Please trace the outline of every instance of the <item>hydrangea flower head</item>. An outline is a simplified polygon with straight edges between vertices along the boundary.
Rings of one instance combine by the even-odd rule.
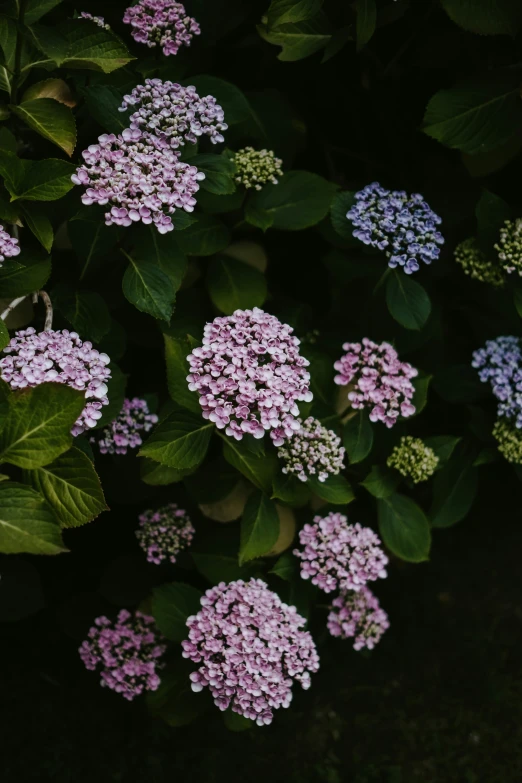
[[[476,239],[472,237],[463,241],[455,248],[454,255],[456,262],[460,264],[465,274],[476,280],[498,287],[504,285],[504,279],[502,271],[499,265],[489,260],[480,248]]]
[[[19,240],[11,236],[0,224],[0,268],[7,257],[8,258],[17,257],[20,253]]]
[[[186,512],[173,502],[155,511],[149,509],[139,516],[140,529],[135,532],[141,547],[146,553],[148,562],[158,565],[166,559],[175,564],[177,554],[191,543],[195,530]]]
[[[82,342],[77,333],[66,330],[50,330],[38,333],[33,327],[18,331],[3,351],[7,355],[0,359],[0,375],[14,390],[37,386],[42,383],[49,382],[62,383],[80,391],[84,391],[87,402],[83,411],[72,429],[72,434],[76,436],[95,426],[102,415],[101,408],[109,403],[107,395],[108,388],[106,383],[111,377],[108,356],[95,350],[89,341]]]
[[[498,253],[498,258],[502,267],[507,274],[515,273],[522,277],[522,218],[514,221],[506,220],[503,227],[500,230],[500,235],[499,242],[494,246]]]
[[[349,525],[347,517],[337,512],[331,512],[325,517],[315,516],[312,524],[306,524],[299,534],[300,548],[294,550],[294,555],[301,560],[301,578],[308,579],[326,593],[342,590],[358,590],[369,581],[388,576],[385,569],[388,559],[381,547],[380,539],[372,530],[357,523]]]
[[[364,337],[361,343],[344,343],[343,348],[346,352],[333,366],[338,372],[334,379],[335,383],[342,386],[349,386],[348,398],[353,409],[369,408],[371,422],[383,421],[389,429],[395,424],[399,415],[406,417],[415,414],[415,408],[411,402],[415,390],[410,378],[418,376],[418,371],[406,362],[401,362],[395,349],[388,343],[384,342],[379,345]]]
[[[390,625],[387,613],[381,608],[378,600],[368,587],[364,586],[357,592],[349,591],[343,592],[333,600],[327,623],[328,629],[331,635],[342,639],[353,638],[354,642],[353,647],[356,651],[366,648],[370,650],[374,648]]]
[[[247,189],[253,188],[258,191],[267,183],[278,184],[278,177],[283,176],[282,165],[282,159],[276,158],[273,151],[264,149],[260,150],[256,150],[252,147],[247,147],[235,153],[233,160],[237,168],[235,180],[238,184],[242,184]]]
[[[114,624],[106,616],[96,617],[95,624],[88,633],[88,639],[83,642],[79,650],[81,659],[87,669],[95,671],[98,667],[101,671],[100,684],[120,694],[126,699],[130,701],[145,691],[155,691],[161,682],[157,672],[163,666],[160,660],[166,649],[163,638],[155,627],[153,618],[138,611],[133,615],[126,610],[121,610]]]
[[[520,338],[513,336],[501,336],[495,339],[487,341],[484,347],[473,353],[472,366],[479,370],[479,377],[482,382],[489,382],[493,393],[499,402],[497,412],[500,417],[506,417],[512,420],[517,428],[522,428],[522,352]]]
[[[123,408],[117,418],[112,421],[98,436],[94,436],[90,439],[90,443],[97,443],[101,454],[114,454],[125,455],[129,449],[134,449],[142,445],[142,434],[150,431],[159,418],[154,414],[150,414],[146,400],[135,398],[124,400]]]
[[[430,478],[436,470],[439,460],[433,449],[426,445],[421,439],[410,436],[403,436],[397,446],[396,445],[387,460],[388,467],[395,468],[404,476],[411,479],[415,484],[426,480]]]
[[[319,670],[319,659],[314,642],[309,632],[302,630],[306,622],[293,606],[287,606],[262,580],[252,579],[247,582],[240,580],[227,584],[223,582],[207,591],[201,601],[202,607],[198,614],[188,618],[189,639],[182,642],[183,656],[200,665],[197,671],[191,674],[192,690],[198,692],[207,686],[220,710],[228,708],[261,726],[272,723],[274,710],[291,704],[293,680],[298,681],[305,690],[311,685],[310,674]]]
[[[494,425],[492,433],[497,442],[497,447],[499,451],[506,460],[515,464],[522,464],[522,429],[516,427],[510,422],[506,420],[498,420]]]
[[[389,259],[388,266],[392,268],[402,267],[405,273],[411,274],[419,270],[421,262],[429,265],[440,256],[440,246],[445,242],[438,228],[442,220],[429,206],[420,194],[409,195],[404,191],[389,191],[375,181],[355,194],[355,203],[347,213],[347,217],[355,227],[353,235],[365,244],[383,251]]]
[[[199,182],[206,176],[195,167],[179,161],[179,154],[170,149],[167,144],[153,136],[144,136],[138,128],[124,130],[121,135],[105,134],[99,137],[98,144],[91,145],[82,154],[84,162],[71,178],[74,183],[86,187],[81,201],[86,205],[97,204],[110,206],[104,217],[107,225],[129,226],[140,221],[147,225],[153,224],[161,235],[174,229],[171,216],[177,208],[191,213],[196,203],[194,195],[199,189]]]
[[[182,4],[173,0],[140,0],[136,4],[126,9],[123,18],[123,22],[132,26],[132,37],[139,43],[146,44],[150,49],[159,45],[162,49],[165,56],[176,55],[182,45],[190,46],[193,36],[201,34],[200,27],[195,19],[187,15],[185,8]]]
[[[81,12],[79,18],[89,20],[96,24],[99,27],[108,31],[112,28],[105,22],[103,17],[98,16],[94,16],[88,12]]]
[[[162,140],[166,145],[176,149],[187,142],[196,143],[199,137],[208,136],[213,144],[224,142],[222,132],[229,128],[224,121],[224,111],[212,96],[199,97],[194,86],[185,87],[177,83],[155,79],[146,79],[145,84],[135,87],[129,95],[125,95],[120,111],[126,111],[130,106],[136,110],[130,115],[131,128],[139,128],[146,136],[153,135]]]
[[[202,346],[195,348],[188,358],[190,373],[187,377],[190,391],[198,391],[203,417],[215,423],[218,429],[225,429],[226,434],[240,440],[248,433],[259,439],[268,430],[275,445],[280,446],[300,428],[298,401],[309,401],[313,398],[309,386],[310,376],[306,368],[310,362],[299,354],[299,341],[293,334],[293,329],[259,308],[251,310],[237,310],[230,316],[217,317],[205,326]]]
[[[330,475],[338,475],[344,466],[344,459],[345,449],[341,445],[341,439],[334,432],[321,425],[320,421],[312,417],[308,417],[304,422],[300,419],[300,429],[278,449],[278,457],[284,461],[283,473],[296,475],[299,480],[305,482],[312,476],[316,476],[320,482],[324,482]]]

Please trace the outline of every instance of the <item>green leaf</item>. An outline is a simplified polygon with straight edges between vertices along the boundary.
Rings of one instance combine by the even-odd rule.
[[[420,414],[426,406],[429,386],[433,376],[419,373],[417,377],[412,380],[415,390],[411,402],[415,409],[414,417]]]
[[[17,106],[10,106],[12,112],[34,131],[65,151],[67,155],[72,156],[76,143],[76,126],[73,114],[70,108],[52,98],[40,98],[32,100],[25,101]]]
[[[87,108],[91,117],[108,133],[121,134],[122,130],[128,127],[128,115],[118,110],[122,104],[125,91],[113,85],[96,84],[88,87],[85,91],[85,98]]]
[[[275,475],[273,480],[272,499],[277,499],[281,500],[290,506],[299,507],[306,505],[311,496],[310,488],[306,483],[301,481],[291,474],[286,475],[279,471]]]
[[[353,237],[353,232],[354,228],[350,220],[346,217],[347,213],[355,202],[355,192],[351,191],[343,191],[335,194],[330,207],[330,220],[335,231],[342,239],[354,246],[360,245],[359,240]]]
[[[38,21],[42,17],[62,2],[62,0],[27,0],[24,18],[24,22],[26,25],[30,25]]]
[[[151,262],[139,260],[125,254],[129,260],[129,264],[123,277],[122,286],[123,292],[128,301],[141,311],[168,322],[172,316],[175,294],[172,284],[168,275]]]
[[[396,321],[406,328],[417,330],[421,329],[428,319],[431,311],[431,302],[424,288],[401,270],[394,270],[387,279],[386,286],[386,300],[389,312]]]
[[[165,637],[172,641],[180,642],[188,637],[188,631],[186,623],[188,617],[197,614],[201,607],[200,601],[202,593],[194,587],[183,583],[173,582],[153,589],[152,606],[152,613],[158,627]]]
[[[267,15],[268,29],[289,23],[296,23],[310,19],[320,11],[324,0],[271,0]]]
[[[457,445],[461,441],[461,437],[449,436],[440,435],[442,436],[434,436],[423,439],[425,443],[428,447],[432,448],[439,460],[438,468],[440,468],[442,464],[448,461]]]
[[[349,419],[343,429],[343,444],[347,454],[350,464],[355,464],[364,460],[370,454],[373,444],[373,430],[371,424],[365,411],[358,411],[355,416]]]
[[[261,307],[266,299],[267,287],[264,275],[250,265],[223,255],[219,255],[212,259],[209,265],[206,278],[206,285],[211,299],[214,304],[222,313],[229,315],[238,309],[251,309],[255,307]]]
[[[104,216],[105,208],[92,206],[84,207],[67,224],[68,235],[76,255],[82,261],[79,279],[82,280],[86,275],[88,270],[106,257],[117,242],[117,233],[105,224]]]
[[[278,559],[269,573],[275,574],[285,581],[291,581],[297,572],[297,565],[295,557],[293,556],[291,552],[284,552]]]
[[[239,557],[239,564],[242,565],[246,562],[266,554],[271,551],[279,536],[279,518],[275,504],[269,497],[259,490],[248,498],[241,521],[241,535]]]
[[[140,226],[134,236],[134,242],[133,257],[143,261],[152,263],[163,271],[170,279],[174,292],[178,292],[187,269],[187,259],[179,247],[176,238],[180,229],[176,220],[176,231],[161,236],[154,226]]]
[[[468,459],[461,458],[450,460],[436,475],[433,482],[433,502],[430,511],[430,516],[433,527],[449,527],[460,521],[468,514],[476,497],[478,486],[478,472]]]
[[[33,84],[25,91],[22,97],[22,102],[43,98],[50,98],[72,108],[77,104],[71,90],[67,84],[63,79],[55,78],[51,78]]]
[[[48,464],[61,454],[69,449],[72,443],[71,429],[85,407],[85,393],[61,384],[51,383],[44,383],[36,387],[16,392],[9,396],[9,413],[5,424],[0,434],[0,460],[9,462],[22,468],[31,469]]]
[[[97,343],[109,332],[111,325],[111,318],[109,310],[103,298],[97,292],[76,289],[65,283],[60,283],[52,290],[52,300],[55,307],[81,336],[83,340],[88,340]]]
[[[27,226],[42,245],[48,253],[50,252],[54,241],[54,234],[52,225],[46,214],[45,214],[35,205],[25,205],[22,210],[23,215]]]
[[[3,320],[0,320],[0,350],[6,347],[10,340],[9,332]]]
[[[120,39],[112,32],[93,25],[86,24],[83,20],[77,20],[70,23],[65,32],[67,47],[63,61],[58,60],[57,65],[64,67],[96,70],[108,74],[125,65],[134,59]]]
[[[499,240],[499,236],[500,230],[506,220],[510,219],[512,215],[510,206],[502,199],[484,188],[475,210],[477,222],[479,244],[485,253],[490,254],[494,252],[493,247]]]
[[[176,403],[196,413],[201,413],[201,407],[198,400],[198,395],[188,389],[187,377],[189,373],[189,366],[187,361],[187,357],[191,351],[191,347],[188,341],[165,334],[164,336],[165,344],[165,353],[167,376],[167,383],[170,396]]]
[[[387,498],[393,494],[401,480],[399,475],[395,472],[383,466],[378,465],[374,465],[366,478],[359,483],[371,494],[375,497],[381,499]]]
[[[280,24],[276,29],[269,29],[267,24],[258,24],[257,28],[259,35],[267,42],[281,47],[282,51],[278,55],[279,61],[292,62],[303,59],[315,53],[326,46],[331,39],[331,28],[325,15],[321,11],[312,18],[295,23]]]
[[[175,468],[171,468],[146,458],[141,460],[140,471],[141,477],[145,484],[152,486],[164,486],[181,481],[185,475],[185,471],[180,471]]]
[[[164,720],[169,726],[177,728],[189,724],[207,709],[208,701],[203,694],[193,692],[189,675],[193,668],[189,661],[182,660],[175,660],[168,663],[166,670],[161,670],[161,681],[159,687],[156,691],[149,691],[146,695],[146,703],[151,714]]]
[[[421,562],[429,559],[429,554],[431,543],[431,536],[429,522],[421,508],[410,498],[399,494],[395,494],[378,501],[379,530],[384,543],[395,555],[404,560],[411,562]]]
[[[42,258],[37,256],[30,258],[29,253],[23,253],[22,257],[25,263],[32,262],[26,266],[12,260],[0,268],[0,291],[3,297],[9,298],[27,295],[42,288],[49,278],[51,271],[51,264],[50,257]]]
[[[177,241],[180,248],[186,255],[193,256],[206,256],[213,255],[225,249],[230,242],[230,233],[227,227],[220,221],[211,215],[199,214],[196,221],[190,225],[177,236]]]
[[[447,90],[441,90],[432,97],[427,107],[424,119],[424,132],[449,148],[455,148],[472,155],[486,152],[502,145],[522,130],[522,108],[519,93],[519,88],[500,83],[480,82],[482,83],[464,83]]]
[[[183,470],[197,466],[202,462],[207,451],[214,424],[188,411],[180,409],[172,413],[158,425],[140,450],[139,455],[147,457],[171,467]]]
[[[217,584],[222,581],[228,582],[240,579],[247,580],[253,576],[255,567],[253,564],[241,566],[238,563],[237,557],[215,553],[210,554],[193,552],[192,557],[198,572],[202,574],[211,584]]]
[[[251,111],[249,102],[239,88],[232,84],[222,79],[208,75],[200,75],[183,81],[185,85],[193,85],[201,97],[208,95],[214,96],[218,104],[222,106],[225,116],[225,122],[230,126],[237,124],[247,119],[250,115]]]
[[[74,165],[60,159],[47,159],[33,162],[26,168],[15,193],[11,192],[12,200],[21,199],[33,201],[53,201],[62,197],[74,187],[71,177],[76,169]]]
[[[370,40],[375,32],[377,19],[377,10],[375,0],[357,0],[356,5],[357,14],[356,23],[356,39],[358,51],[364,47]]]
[[[279,469],[279,466],[276,454],[271,452],[263,456],[256,455],[250,451],[244,439],[239,441],[219,433],[224,441],[223,454],[227,462],[237,469],[240,472],[255,486],[261,489],[267,494],[271,494],[273,478]]]
[[[522,22],[522,7],[519,3],[512,0],[441,0],[442,6],[452,21],[467,31],[481,35],[507,34],[514,37],[519,29]]]
[[[99,478],[91,461],[82,451],[74,447],[50,464],[28,472],[29,481],[33,486],[45,499],[53,511],[61,526],[65,528],[78,527],[91,521],[101,513],[108,509],[105,500]]]
[[[42,497],[33,489],[24,485],[3,481],[0,485],[0,552],[7,554],[27,553],[52,555],[68,551],[63,543],[60,529],[49,508]]]
[[[234,176],[236,167],[233,161],[229,158],[223,155],[207,154],[200,154],[190,158],[190,165],[196,166],[198,170],[205,174],[205,178],[201,183],[200,187],[204,190],[217,195],[223,195],[235,193],[236,187]]]
[[[303,171],[291,171],[284,174],[277,185],[267,184],[262,189],[251,194],[246,202],[245,215],[247,222],[262,229],[270,227],[283,230],[301,230],[317,224],[328,214],[336,190],[336,186],[314,173]]]
[[[340,475],[328,476],[325,482],[321,482],[315,477],[311,477],[308,482],[313,492],[322,499],[332,504],[343,505],[350,503],[355,497],[353,490],[351,486],[344,476]]]

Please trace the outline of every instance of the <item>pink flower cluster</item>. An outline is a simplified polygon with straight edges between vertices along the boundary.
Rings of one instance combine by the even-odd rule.
[[[310,687],[310,675],[319,669],[319,657],[310,633],[302,630],[306,622],[293,606],[288,606],[261,580],[251,579],[248,583],[240,580],[227,584],[223,582],[208,590],[201,600],[202,608],[197,615],[188,618],[189,638],[182,642],[183,656],[200,665],[197,671],[191,674],[192,690],[198,692],[208,686],[217,707],[224,711],[230,706],[233,711],[261,725],[269,725],[273,718],[273,710],[291,705],[293,680],[297,680],[305,690]]]
[[[190,46],[192,37],[200,34],[200,28],[196,20],[188,16],[183,5],[175,0],[140,0],[137,4],[127,8],[124,14],[123,22],[132,26],[132,37],[139,43],[145,44],[150,48],[162,46],[164,56],[176,55],[182,45]]]
[[[337,512],[332,512],[323,518],[319,516],[314,517],[313,524],[305,524],[299,535],[301,549],[294,549],[294,555],[301,560],[301,578],[311,579],[312,583],[327,593],[337,590],[352,590],[357,591],[368,582],[388,576],[385,569],[388,559],[382,549],[380,539],[372,530],[359,524],[349,525],[347,517]]]
[[[278,446],[300,429],[297,401],[309,401],[313,398],[309,386],[310,376],[306,369],[310,362],[299,354],[299,340],[292,334],[293,330],[290,326],[283,324],[275,317],[255,307],[253,310],[237,310],[230,316],[218,317],[205,326],[202,346],[194,349],[187,358],[190,368],[189,389],[199,393],[203,417],[215,423],[218,429],[225,429],[226,434],[240,441],[246,433],[262,439],[265,431],[269,431],[274,444]]]
[[[349,386],[348,399],[354,409],[370,408],[370,418],[372,422],[382,421],[389,429],[395,424],[399,415],[406,417],[415,414],[415,408],[411,402],[415,389],[410,379],[418,376],[418,371],[407,362],[401,362],[395,349],[388,343],[384,342],[379,345],[365,337],[361,343],[344,343],[343,348],[346,352],[333,366],[338,372],[334,379],[335,383],[342,386]]]
[[[112,421],[98,436],[91,437],[90,442],[97,443],[101,454],[114,454],[125,455],[129,449],[138,448],[142,443],[142,432],[149,432],[158,420],[158,416],[149,413],[147,402],[141,398],[124,399],[123,407],[117,418]]]
[[[159,660],[166,650],[166,645],[162,643],[163,638],[155,628],[153,618],[136,610],[134,617],[126,610],[121,610],[114,624],[106,616],[96,617],[95,624],[88,633],[88,639],[83,642],[79,650],[80,657],[86,668],[93,671],[100,667],[101,671],[101,685],[122,694],[129,702],[146,690],[155,691],[161,682],[156,670],[163,668]]]
[[[20,251],[18,240],[14,237],[12,237],[0,224],[0,268],[6,258],[14,257],[19,255]]]
[[[344,467],[345,448],[341,446],[341,439],[335,432],[324,427],[319,420],[312,417],[309,417],[303,421],[299,419],[301,425],[300,430],[281,446],[278,451],[278,457],[284,461],[283,474],[295,474],[300,481],[305,482],[315,475],[320,482],[326,481],[330,475],[337,475]]]
[[[164,560],[170,560],[174,565],[178,553],[190,544],[194,536],[195,530],[186,512],[173,502],[155,511],[149,510],[139,516],[140,529],[135,532],[141,547],[146,553],[148,562],[158,565]]]
[[[110,380],[109,357],[93,348],[91,342],[82,342],[77,333],[66,330],[53,330],[37,333],[33,327],[16,332],[4,350],[7,356],[0,359],[0,375],[14,389],[33,387],[45,382],[63,383],[77,390],[84,391],[87,402],[85,408],[72,429],[72,434],[76,436],[95,426],[102,415],[101,407],[108,404],[106,381]]]
[[[228,128],[224,121],[224,111],[212,96],[199,97],[194,86],[185,87],[179,84],[158,79],[146,79],[145,84],[135,87],[129,95],[125,95],[120,111],[125,111],[130,106],[136,109],[130,116],[131,128],[138,127],[147,134],[152,134],[167,142],[172,148],[177,148],[187,142],[196,143],[199,137],[207,135],[213,144],[223,142],[224,138],[221,132]]]
[[[364,648],[373,649],[390,625],[387,613],[381,608],[378,599],[365,585],[357,592],[344,592],[333,600],[327,623],[328,630],[332,636],[344,639],[350,638],[354,639],[353,649],[360,650]]]
[[[161,235],[174,229],[170,215],[178,208],[191,213],[196,203],[194,195],[199,189],[199,183],[205,175],[192,166],[179,160],[179,155],[172,151],[166,143],[151,135],[144,136],[138,128],[129,128],[118,136],[105,134],[99,137],[98,144],[91,145],[82,154],[84,162],[72,177],[73,182],[86,188],[81,202],[87,204],[111,205],[105,216],[106,224],[128,226],[140,221],[146,224],[154,224]]]

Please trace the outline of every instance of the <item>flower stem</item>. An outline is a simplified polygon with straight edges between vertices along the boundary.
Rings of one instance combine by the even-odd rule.
[[[16,308],[27,296],[24,295],[13,300],[8,306],[0,315],[0,320],[5,321],[10,312]]]
[[[38,292],[38,297],[40,297],[44,303],[46,308],[46,315],[44,325],[44,331],[48,331],[52,329],[53,313],[53,308],[51,300],[49,296],[45,291],[42,290]]]

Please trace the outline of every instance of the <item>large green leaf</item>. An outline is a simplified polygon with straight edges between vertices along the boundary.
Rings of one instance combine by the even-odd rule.
[[[429,554],[431,543],[431,538],[429,522],[421,508],[410,498],[399,494],[395,494],[378,501],[378,513],[380,534],[387,547],[396,555],[404,560],[412,562],[421,562],[429,559]]]
[[[16,106],[9,107],[15,114],[33,130],[65,151],[67,155],[72,156],[76,143],[76,126],[73,114],[70,108],[51,98],[40,98],[32,100],[27,100]]]
[[[191,688],[190,674],[193,669],[191,662],[179,658],[169,661],[165,670],[160,670],[161,681],[158,690],[146,692],[146,705],[152,715],[160,718],[170,726],[175,728],[189,724],[205,711],[209,706],[209,700],[201,693],[195,693]],[[187,634],[187,629],[185,629],[185,637]]]
[[[42,211],[40,206],[35,204],[23,205],[22,212],[27,226],[42,245],[48,253],[51,250],[54,239],[54,233],[52,225],[46,214]]]
[[[9,332],[3,320],[0,320],[0,350],[6,347],[10,340]]]
[[[452,21],[467,31],[481,35],[505,34],[515,36],[522,23],[522,5],[516,0],[441,0],[442,6]]]
[[[141,460],[140,471],[140,475],[145,484],[152,486],[164,486],[181,481],[185,475],[185,471],[181,471],[175,468],[171,468],[146,458]]]
[[[106,132],[110,133],[119,134],[128,126],[128,115],[118,110],[122,103],[125,92],[126,91],[113,85],[99,84],[95,84],[88,87],[85,91],[86,101],[86,105],[92,118],[96,120]]]
[[[424,288],[401,270],[394,270],[387,280],[386,287],[386,301],[390,313],[395,320],[406,328],[416,330],[421,329],[429,317],[431,310],[431,303],[429,297]]]
[[[27,0],[24,17],[25,24],[30,25],[38,21],[42,17],[62,2],[62,0]]]
[[[240,566],[236,557],[215,552],[209,553],[199,553],[194,552],[192,555],[195,565],[199,573],[203,575],[210,583],[217,584],[222,581],[228,582],[240,579],[247,580],[254,575],[255,565],[251,564]]]
[[[222,313],[229,315],[238,309],[250,309],[263,306],[267,293],[267,287],[264,275],[250,265],[224,255],[219,255],[212,259],[207,272],[206,283],[208,291],[213,303]]]
[[[107,74],[126,65],[133,59],[123,42],[112,32],[90,24],[86,24],[82,19],[70,23],[65,32],[65,37],[67,44],[63,59],[57,61],[57,65],[65,67],[96,70]]]
[[[31,469],[46,465],[70,448],[72,442],[71,429],[85,407],[85,393],[73,389],[66,385],[53,383],[44,383],[36,387],[15,392],[9,398],[9,410],[7,420],[0,434],[0,461],[6,461],[23,468]]]
[[[211,215],[199,214],[196,221],[190,225],[176,237],[179,246],[184,253],[190,256],[206,256],[213,255],[225,249],[230,242],[230,233],[227,227],[219,220]]]
[[[117,242],[118,236],[114,228],[106,225],[104,218],[105,208],[91,205],[83,208],[68,222],[67,227],[68,234],[76,256],[80,261],[80,280],[84,279],[88,271],[93,271],[97,266],[109,253]]]
[[[299,22],[282,24],[275,28],[269,28],[267,23],[262,23],[257,26],[258,33],[267,42],[281,47],[282,51],[278,55],[279,60],[289,62],[298,61],[315,53],[326,46],[331,39],[331,29],[326,16],[321,11],[313,17]]]
[[[198,396],[195,392],[191,392],[188,387],[187,377],[189,373],[189,366],[187,361],[187,357],[191,351],[191,347],[188,341],[181,338],[177,338],[166,334],[164,335],[165,345],[165,353],[167,376],[167,381],[170,397],[178,404],[196,413],[201,412],[201,407],[198,400]]]
[[[259,490],[248,498],[241,521],[241,534],[239,560],[240,565],[270,552],[279,537],[279,518],[275,504],[269,497]]]
[[[375,32],[377,19],[377,10],[375,0],[357,0],[356,5],[357,14],[356,25],[356,35],[357,49],[359,50],[367,44]]]
[[[8,264],[3,265],[0,269],[0,291],[2,296],[7,298],[23,296],[39,290],[46,284],[51,272],[51,261],[49,257],[36,256],[32,259],[28,252],[20,255],[26,265],[23,265],[13,260]]]
[[[273,481],[272,494],[272,498],[281,500],[291,506],[299,507],[306,505],[311,495],[311,490],[307,483],[301,481],[291,474],[284,474],[280,471],[275,474]]]
[[[265,230],[270,227],[285,230],[301,230],[319,223],[328,213],[336,190],[336,186],[314,173],[303,171],[290,171],[283,176],[277,185],[267,184],[259,191],[252,193],[246,202],[245,217],[249,223]]]
[[[52,555],[67,551],[63,543],[60,529],[54,517],[42,496],[28,486],[9,482],[1,482],[0,487],[0,552],[8,554],[26,553]]]
[[[108,510],[100,482],[92,462],[82,451],[73,447],[50,464],[27,472],[30,481],[34,488],[43,496],[64,528],[77,527],[88,523],[104,511]]]
[[[451,436],[432,436],[424,439],[424,444],[431,448],[432,448],[439,460],[438,468],[442,467],[442,464],[448,461],[457,445],[461,441],[461,437]]]
[[[18,183],[15,192],[9,187],[13,200],[20,199],[34,201],[53,201],[62,197],[74,187],[71,177],[75,170],[75,166],[63,160],[55,159],[46,159],[38,161],[30,162],[29,166],[24,167],[23,175]]]
[[[171,281],[167,274],[151,262],[140,260],[128,255],[129,265],[123,277],[122,286],[125,297],[139,310],[149,314],[156,318],[169,321],[172,316],[175,294]]]
[[[451,459],[436,475],[433,482],[433,502],[430,511],[430,516],[433,527],[449,527],[462,520],[469,512],[475,499],[478,488],[478,470],[462,455],[458,455],[458,458]]]
[[[84,340],[89,340],[97,343],[109,332],[111,325],[111,318],[109,310],[103,298],[97,292],[77,289],[65,283],[60,283],[53,289],[52,298],[54,306],[68,321]]]
[[[344,505],[350,503],[355,497],[352,487],[345,477],[340,475],[329,476],[323,483],[314,477],[310,478],[308,482],[313,492],[320,498],[332,504],[339,505]]]
[[[484,189],[478,202],[475,211],[477,221],[478,235],[478,240],[483,251],[488,254],[494,253],[493,247],[499,240],[499,233],[505,221],[511,218],[512,214],[510,206],[501,198],[489,191]]]
[[[179,409],[172,413],[158,425],[140,450],[139,456],[145,456],[171,467],[182,469],[186,469],[194,467],[201,463],[207,451],[214,424],[186,410]]]
[[[369,420],[366,411],[357,411],[353,417],[348,420],[343,429],[343,443],[350,464],[355,464],[365,459],[371,451],[373,444],[373,429]]]
[[[223,195],[235,193],[236,185],[234,179],[234,174],[236,170],[235,163],[229,158],[223,155],[208,154],[201,154],[191,157],[189,163],[205,174],[205,179],[201,182],[200,187],[205,190],[217,195]]]
[[[284,24],[301,22],[311,18],[319,12],[323,4],[323,0],[271,0],[267,15],[268,28],[277,27]]]
[[[200,600],[202,593],[188,584],[173,582],[154,588],[152,600],[152,613],[158,627],[165,637],[179,643],[188,637],[188,631],[186,623],[188,617],[197,614],[201,607]]]
[[[249,449],[244,439],[239,441],[220,433],[224,441],[223,454],[228,463],[234,467],[240,472],[252,483],[257,487],[264,490],[267,494],[271,493],[271,489],[274,476],[279,469],[279,466],[276,454],[271,452],[265,455],[254,454]]]
[[[176,230],[161,236],[154,226],[138,226],[134,236],[133,256],[141,261],[152,263],[164,272],[169,278],[174,292],[178,292],[187,269],[187,258],[181,250],[176,239],[179,229],[176,221]]]
[[[400,481],[400,477],[398,473],[380,465],[374,465],[366,478],[359,483],[371,494],[375,497],[382,499],[388,497],[394,493]]]
[[[355,202],[355,191],[343,191],[335,194],[330,207],[330,220],[335,231],[344,241],[350,245],[356,246],[360,244],[359,240],[353,237],[354,226],[346,215]],[[368,264],[366,259],[364,263]]]

